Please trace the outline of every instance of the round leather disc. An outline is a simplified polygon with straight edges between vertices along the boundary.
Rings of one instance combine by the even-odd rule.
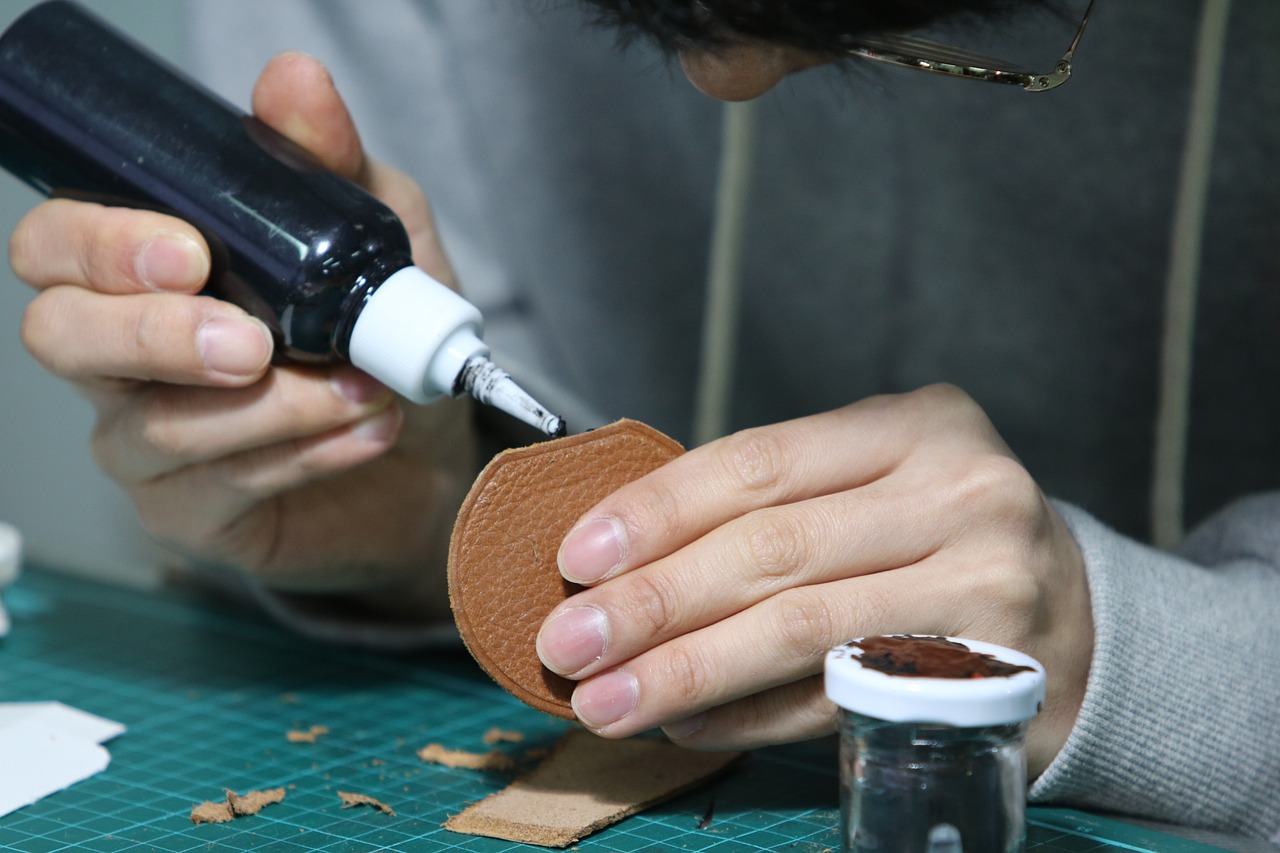
[[[622,420],[596,430],[501,453],[490,462],[473,485],[460,510],[451,539],[448,578],[451,606],[463,641],[482,668],[503,687],[530,706],[559,717],[574,719],[569,700],[575,683],[543,667],[535,649],[536,636],[548,612],[582,587],[565,581],[557,569],[557,553],[564,536],[582,514],[624,484],[643,476],[683,453],[680,444],[641,422]]]

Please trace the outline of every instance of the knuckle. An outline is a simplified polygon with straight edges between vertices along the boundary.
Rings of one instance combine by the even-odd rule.
[[[167,458],[183,459],[190,458],[194,449],[187,433],[173,417],[168,405],[149,399],[140,402],[137,432],[137,442],[151,454]]]
[[[660,676],[668,692],[683,706],[699,706],[708,695],[708,690],[713,681],[707,662],[692,644],[678,644],[666,651],[660,669]]]
[[[746,517],[743,522],[746,529],[743,541],[744,557],[747,566],[754,570],[762,580],[779,580],[793,576],[806,563],[810,548],[805,529],[790,513],[778,510],[760,510]]]
[[[993,599],[999,602],[1003,611],[1007,613],[1022,614],[1033,613],[1040,599],[1039,585],[1035,577],[1020,564],[1002,563],[994,573],[988,590]]]
[[[96,242],[78,260],[81,275],[84,282],[95,289],[108,290],[110,282],[121,281],[130,281],[136,278],[136,274],[127,263],[123,252],[106,248]]]
[[[827,596],[813,588],[796,588],[773,597],[771,619],[780,652],[791,659],[806,661],[821,657],[837,641],[836,619],[831,602]]]
[[[329,430],[350,426],[359,420],[374,415],[372,403],[354,403],[335,393],[329,380],[290,366],[270,371],[257,385],[264,408],[274,423],[288,426],[293,432],[317,435]]]
[[[84,210],[84,223],[88,230],[84,237],[83,248],[77,258],[81,274],[85,282],[102,287],[121,282],[137,283],[139,279],[137,268],[137,251],[154,226],[151,213],[107,207],[89,207]]]
[[[626,504],[617,508],[616,515],[627,530],[629,536],[633,539],[645,538],[657,541],[672,541],[682,538],[685,526],[684,515],[681,510],[681,501],[672,488],[660,482],[650,482],[651,478],[643,481],[643,490],[629,498]]]
[[[156,299],[143,299],[136,302],[140,307],[134,317],[127,344],[131,348],[133,359],[140,363],[147,363],[152,356],[163,354],[163,340],[174,330],[176,317],[172,303]]]
[[[1043,600],[1037,578],[1022,562],[1015,559],[991,560],[971,575],[966,600],[982,603],[979,619],[1002,632],[1018,638],[1032,636],[1040,619]]]
[[[724,438],[719,450],[718,460],[730,481],[737,487],[752,492],[768,492],[778,489],[784,481],[787,470],[785,447],[775,430],[761,428],[740,431]]]
[[[638,621],[641,631],[655,637],[664,638],[670,635],[678,617],[677,594],[673,586],[663,576],[654,573],[627,575],[630,584],[629,597],[631,602],[630,615]]]
[[[914,407],[919,418],[932,424],[939,430],[963,434],[981,433],[985,434],[992,431],[989,420],[981,406],[966,392],[957,386],[947,383],[935,383],[904,395],[904,403]]]
[[[209,461],[206,465],[210,479],[227,493],[252,498],[261,497],[271,493],[273,486],[267,472],[274,472],[274,466],[264,463],[265,450],[234,453]],[[293,470],[299,479],[305,479],[303,472],[307,465],[304,457],[300,456],[292,461]],[[283,445],[290,446],[296,442],[286,441]],[[272,450],[280,453],[282,448],[278,447]]]
[[[931,408],[946,411],[963,410],[967,411],[979,408],[971,396],[957,386],[949,383],[934,383],[920,388],[912,392],[908,396]]]
[[[989,519],[998,521],[1005,525],[1025,525],[1039,515],[1042,505],[1041,493],[1033,478],[1019,462],[1007,456],[991,453],[971,458],[959,476],[955,499],[962,506],[980,506]]]
[[[270,404],[274,418],[281,423],[296,424],[315,424],[319,426],[338,426],[346,421],[339,415],[347,413],[342,411],[343,402],[326,388],[321,390],[311,383],[292,381],[292,376],[286,378],[278,375],[269,380]]]

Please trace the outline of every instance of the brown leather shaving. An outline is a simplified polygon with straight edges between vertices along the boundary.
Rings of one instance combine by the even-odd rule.
[[[501,772],[509,772],[515,769],[515,761],[508,755],[497,750],[486,753],[479,753],[447,748],[438,743],[430,743],[415,753],[424,762],[438,764],[446,767]]]
[[[370,796],[358,793],[339,791],[337,793],[342,803],[343,809],[367,805],[378,811],[390,816],[395,816],[394,810],[384,803]]]
[[[286,733],[286,739],[291,743],[315,743],[322,736],[328,734],[330,730],[325,726],[321,725],[312,725],[309,730],[292,730]]]
[[[483,740],[486,745],[492,745],[503,742],[516,743],[522,742],[524,738],[523,733],[516,731],[507,731],[496,728],[489,729],[484,735]]]
[[[191,822],[195,824],[206,823],[221,823],[228,822],[237,817],[257,814],[265,806],[281,802],[285,799],[286,793],[285,787],[249,792],[243,795],[239,795],[229,789],[225,791],[225,801],[219,802],[207,801],[197,806],[193,806],[190,816]]]

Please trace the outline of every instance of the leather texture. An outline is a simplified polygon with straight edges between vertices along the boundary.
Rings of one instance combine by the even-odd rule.
[[[550,847],[565,847],[621,819],[695,788],[726,771],[745,754],[738,752],[700,752],[684,749],[661,737],[637,737],[608,741],[581,729],[570,728],[547,757],[535,770],[448,819],[443,826],[451,831]]]
[[[620,487],[652,471],[685,452],[677,442],[645,424],[631,420],[621,420],[589,432],[507,451],[496,456],[480,474],[460,509],[451,540],[448,571],[450,602],[463,642],[482,668],[504,688],[533,708],[567,719],[575,718],[569,702],[575,683],[546,670],[536,654],[535,641],[543,620],[555,606],[582,588],[563,579],[557,567],[557,551],[569,528],[589,509]]]

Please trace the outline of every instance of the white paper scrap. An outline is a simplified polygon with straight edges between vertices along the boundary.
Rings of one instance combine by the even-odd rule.
[[[0,703],[0,731],[21,720],[34,719],[50,728],[88,740],[96,744],[101,744],[125,732],[126,728],[123,724],[94,715],[59,702],[28,702]]]
[[[125,726],[56,702],[0,703],[0,817],[64,789],[105,769],[110,761],[110,753],[100,744],[125,731]]]

